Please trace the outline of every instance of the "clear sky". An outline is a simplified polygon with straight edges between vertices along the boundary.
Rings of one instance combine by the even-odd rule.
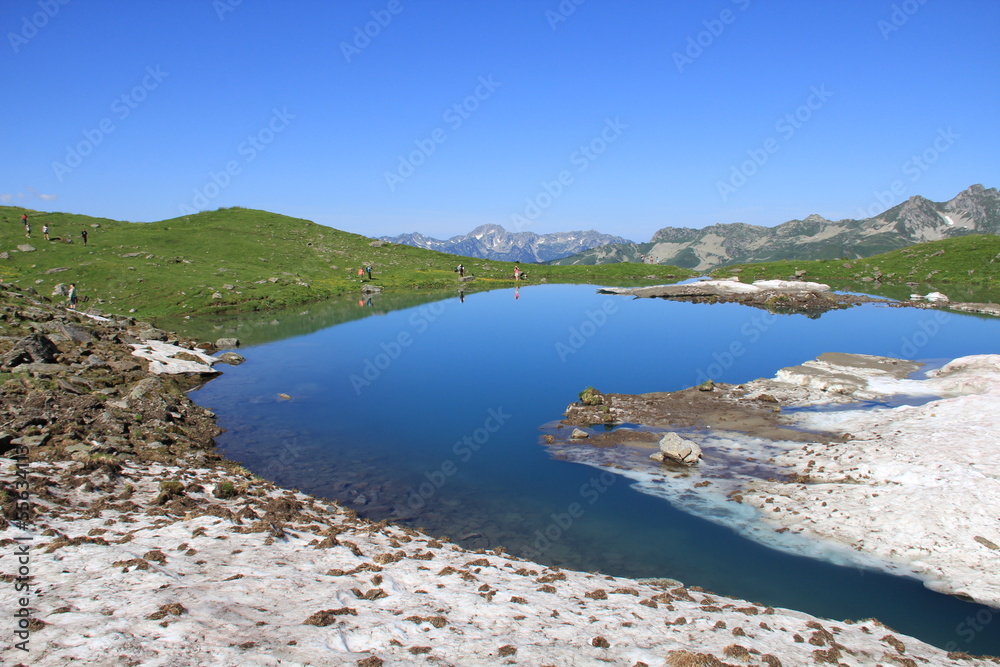
[[[916,194],[945,201],[973,183],[1000,186],[1000,38],[1000,4],[994,0],[464,0],[286,0],[5,0],[0,7],[0,70],[6,95],[0,118],[0,203],[139,221],[163,220],[194,210],[239,206],[269,210],[372,236],[416,231],[443,239],[487,222],[538,233],[592,228],[645,242],[657,228],[735,222],[770,225],[816,213],[835,220],[880,211]]]

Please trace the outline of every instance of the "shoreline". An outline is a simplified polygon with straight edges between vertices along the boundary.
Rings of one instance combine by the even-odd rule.
[[[921,364],[867,355],[824,354],[820,358],[738,386],[710,383],[678,392],[639,395],[603,394],[598,405],[572,404],[567,411],[566,426],[583,427],[606,420],[656,427],[658,432],[645,433],[624,429],[574,439],[562,433],[551,442],[572,457],[594,456],[587,448],[608,448],[603,463],[667,480],[677,495],[692,493],[721,511],[734,511],[733,502],[757,509],[758,519],[740,532],[773,546],[797,537],[832,547],[848,564],[856,551],[859,564],[916,575],[931,589],[1000,608],[1000,530],[989,510],[1000,502],[1000,465],[994,461],[998,450],[996,415],[1000,409],[1000,355],[981,355],[956,359],[919,380],[908,379]],[[645,460],[666,431],[674,431],[700,447],[705,458],[691,468]],[[875,409],[861,402],[883,404]]]
[[[274,485],[225,460],[214,450],[215,416],[193,403],[184,392],[204,380],[203,370],[185,380],[150,374],[150,361],[134,356],[131,345],[180,343],[174,359],[198,364],[211,347],[126,320],[99,321],[53,307],[3,284],[5,301],[0,342],[4,391],[2,483],[6,523],[0,535],[0,569],[4,586],[24,585],[24,637],[4,645],[4,655],[34,665],[61,665],[73,660],[108,665],[229,664],[252,665],[358,664],[367,667],[435,662],[447,665],[511,664],[652,665],[717,664],[790,665],[830,662],[858,665],[914,660],[942,665],[1000,665],[1000,660],[943,651],[869,620],[838,622],[707,593],[698,588],[550,568],[504,555],[503,549],[469,551],[411,529],[359,519],[355,511]],[[56,349],[45,346],[25,350],[24,339],[43,335]],[[20,576],[18,550],[23,548],[27,575]]]

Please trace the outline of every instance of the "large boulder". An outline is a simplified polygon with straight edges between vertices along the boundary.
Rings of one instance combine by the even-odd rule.
[[[688,466],[692,466],[698,463],[702,456],[702,450],[697,444],[680,436],[673,431],[663,436],[659,443],[660,451],[651,455],[650,458],[661,462],[673,462]]]
[[[11,367],[29,363],[54,363],[59,352],[55,344],[46,336],[39,334],[33,334],[17,341],[10,351],[4,356],[2,366]]]

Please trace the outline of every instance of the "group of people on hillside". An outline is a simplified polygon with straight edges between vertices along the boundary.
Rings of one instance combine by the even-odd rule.
[[[25,234],[27,238],[31,239],[31,228],[29,220],[26,214],[22,214],[21,221],[25,229]],[[50,229],[47,222],[43,222],[43,236],[44,240],[49,241],[50,239]],[[88,233],[86,229],[81,230],[81,239],[85,247],[88,243]]]

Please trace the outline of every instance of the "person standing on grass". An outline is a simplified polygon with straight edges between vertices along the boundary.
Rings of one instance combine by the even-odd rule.
[[[514,271],[514,280],[516,281],[520,280],[521,271],[519,267],[519,265],[515,264]]]
[[[31,231],[30,224],[25,223],[25,227],[26,233],[26,237],[30,239],[31,237]]]
[[[85,246],[87,246],[88,238],[88,234],[85,228],[81,231],[81,235],[84,247]]]
[[[77,292],[76,287],[74,282],[69,285],[68,297],[67,297],[69,308],[75,310],[77,302]]]
[[[460,276],[460,278],[464,277],[464,273],[465,269],[464,264],[460,263],[457,268],[457,270]]]
[[[24,212],[21,217],[21,221],[23,225],[27,228],[29,224],[27,216]]]
[[[48,241],[50,240],[49,235],[49,227],[47,223],[43,223],[43,234],[44,240]]]
[[[371,282],[372,276],[372,270],[371,265],[366,265],[365,268],[367,274],[367,278],[369,282]]]

